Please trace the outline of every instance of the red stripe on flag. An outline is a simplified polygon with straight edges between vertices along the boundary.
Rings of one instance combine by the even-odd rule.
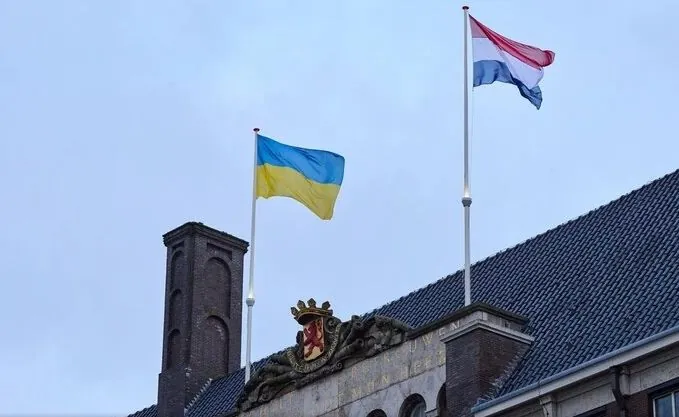
[[[528,45],[517,42],[503,36],[493,31],[481,23],[470,15],[471,28],[472,38],[487,38],[501,50],[508,53],[523,62],[535,68],[540,68],[548,66],[553,63],[555,57],[555,53],[548,50],[544,50]]]

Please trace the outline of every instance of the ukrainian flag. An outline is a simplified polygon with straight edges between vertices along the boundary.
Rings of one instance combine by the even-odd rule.
[[[345,161],[344,157],[328,151],[308,149],[286,145],[264,136],[257,135],[257,179],[256,196],[265,198],[280,196],[292,198],[303,204],[324,221],[332,218],[335,204],[343,179]]]

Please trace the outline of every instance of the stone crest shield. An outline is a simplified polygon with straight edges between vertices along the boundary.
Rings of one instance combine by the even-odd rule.
[[[303,326],[303,344],[304,348],[303,355],[304,360],[308,362],[312,361],[322,355],[325,349],[324,322],[322,318],[312,320]]]
[[[299,301],[296,307],[291,308],[292,315],[298,323],[302,325],[302,331],[297,334],[297,349],[287,351],[287,356],[293,369],[304,374],[312,372],[325,365],[332,356],[337,346],[340,321],[332,316],[333,312],[330,308],[330,303],[326,301],[319,308],[314,299],[309,299],[307,303]]]

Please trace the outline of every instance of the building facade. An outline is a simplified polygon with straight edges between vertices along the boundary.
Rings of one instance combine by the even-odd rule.
[[[679,417],[679,170],[654,181],[610,203],[473,265],[472,270],[472,305],[463,307],[462,270],[367,313],[345,319],[334,316],[330,301],[305,299],[292,304],[290,318],[299,324],[299,332],[291,337],[291,347],[253,364],[251,380],[244,384],[245,370],[240,366],[243,271],[247,242],[199,223],[188,223],[164,235],[167,257],[163,348],[157,403],[129,417],[434,417],[513,417],[638,416]]]

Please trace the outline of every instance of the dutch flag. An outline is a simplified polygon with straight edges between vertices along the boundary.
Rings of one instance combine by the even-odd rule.
[[[497,81],[516,85],[522,96],[529,100],[539,110],[542,100],[542,94],[538,84],[542,78],[544,72],[543,68],[552,64],[555,56],[554,52],[519,43],[496,33],[469,15],[471,29],[473,65],[473,86],[475,87]]]

